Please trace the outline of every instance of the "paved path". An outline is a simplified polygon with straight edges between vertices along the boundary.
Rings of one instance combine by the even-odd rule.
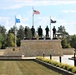
[[[73,55],[63,55],[62,58],[62,63],[72,65],[74,66],[74,61],[72,60],[67,59],[73,57]],[[59,56],[54,56],[53,55],[52,60],[54,60],[58,62],[59,62]],[[26,57],[22,56],[22,59],[36,59],[36,57]],[[50,57],[48,56],[44,57],[50,59]]]
[[[62,63],[72,65],[74,66],[74,61],[72,60],[67,59],[70,58],[74,55],[65,55],[63,56],[62,57]],[[58,56],[54,56],[53,55],[52,60],[58,61],[59,63],[59,57]],[[49,59],[51,58],[49,57],[44,57]]]

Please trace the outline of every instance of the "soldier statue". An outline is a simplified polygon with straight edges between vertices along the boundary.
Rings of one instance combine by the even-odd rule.
[[[53,38],[56,38],[56,30],[55,25],[52,30],[53,30]]]
[[[35,29],[33,25],[31,29],[32,37],[32,39],[35,35]]]
[[[25,30],[25,37],[27,38],[28,33],[28,29],[26,25]]]
[[[38,33],[39,37],[42,37],[43,31],[41,27],[41,25],[38,29]]]
[[[49,30],[48,25],[45,29],[46,33],[46,37],[49,37]]]

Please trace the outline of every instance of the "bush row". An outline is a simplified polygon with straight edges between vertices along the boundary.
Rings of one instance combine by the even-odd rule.
[[[45,62],[55,66],[58,67],[62,68],[69,71],[73,73],[76,73],[76,67],[66,64],[63,64],[59,62],[53,61],[55,60],[51,60],[38,56],[40,57],[35,58],[37,59]]]

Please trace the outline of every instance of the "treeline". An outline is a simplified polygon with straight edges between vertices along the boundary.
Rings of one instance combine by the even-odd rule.
[[[21,40],[23,40],[25,36],[24,30],[26,29],[21,25],[19,26],[19,30],[18,28],[14,26],[8,30],[8,33],[7,30],[4,26],[0,25],[0,49],[3,49],[7,47],[14,47],[15,45],[15,29],[16,31],[16,46],[20,46],[21,44]],[[76,48],[76,35],[69,35],[68,31],[67,33],[65,27],[61,25],[59,28],[58,26],[57,33],[63,34],[57,38],[60,39],[61,39],[62,48],[70,48],[71,47]],[[32,38],[31,30],[28,26],[28,33],[27,37],[30,38]],[[36,32],[35,34],[35,38],[38,38],[38,36]],[[45,37],[44,34],[43,36]]]

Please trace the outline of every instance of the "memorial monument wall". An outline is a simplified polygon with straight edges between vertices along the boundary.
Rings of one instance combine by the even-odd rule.
[[[22,54],[26,57],[27,56],[42,56],[43,54],[47,56],[51,55],[55,55],[59,56],[63,55],[61,44],[61,40],[22,40],[21,43],[21,48],[22,52],[21,50]]]

